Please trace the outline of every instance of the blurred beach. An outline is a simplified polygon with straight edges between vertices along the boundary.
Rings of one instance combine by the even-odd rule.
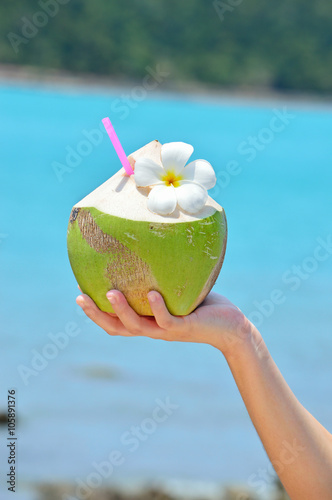
[[[51,500],[79,493],[90,489],[90,499],[112,499],[110,489],[127,487],[137,490],[155,484],[169,496],[155,496],[150,498],[176,498],[176,490],[204,498],[271,499],[276,477],[252,425],[221,353],[205,345],[170,343],[141,339],[111,338],[83,316],[75,303],[77,289],[66,254],[66,230],[71,207],[120,168],[118,159],[101,126],[101,118],[110,115],[127,154],[154,139],[164,142],[181,140],[195,145],[194,158],[206,158],[213,164],[219,181],[210,194],[225,208],[230,232],[225,262],[214,289],[230,298],[257,324],[283,374],[300,401],[330,430],[332,425],[331,395],[331,279],[332,262],[331,235],[331,152],[332,114],[323,104],[284,104],[279,101],[227,98],[206,101],[198,96],[156,92],[139,101],[128,97],[122,89],[97,91],[93,88],[3,81],[0,88],[1,186],[2,221],[1,226],[1,301],[3,308],[0,343],[1,353],[1,411],[5,411],[7,389],[16,389],[18,424],[18,500],[41,498]],[[151,426],[151,416],[156,405],[169,408],[165,422]],[[0,449],[1,472],[7,470],[5,446]],[[317,245],[325,249],[326,258],[320,261],[315,258]],[[1,498],[10,498],[5,483],[1,482]],[[279,132],[271,130],[271,119],[279,119]],[[274,290],[279,290],[279,304],[270,301]],[[234,493],[225,493],[236,484],[242,488]],[[257,147],[250,146],[250,137],[257,137]],[[5,439],[6,427],[0,427],[0,436]],[[132,433],[141,428],[139,438]]]

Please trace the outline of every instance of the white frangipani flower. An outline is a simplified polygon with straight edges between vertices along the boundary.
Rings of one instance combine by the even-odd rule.
[[[216,182],[216,175],[210,163],[204,160],[195,160],[186,165],[194,149],[191,145],[181,142],[173,142],[162,145],[161,150],[161,158],[162,166],[150,159],[146,158],[139,158],[135,164],[134,175],[135,181],[138,187],[144,187],[153,186],[148,197],[148,209],[153,212],[162,215],[170,215],[175,209],[177,204],[185,211],[191,214],[195,214],[201,210],[206,202],[208,197],[207,190],[213,188]]]

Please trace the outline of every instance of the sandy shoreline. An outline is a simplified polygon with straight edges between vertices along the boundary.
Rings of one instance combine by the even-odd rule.
[[[0,84],[8,84],[47,88],[51,87],[66,90],[72,90],[94,92],[98,91],[106,93],[120,90],[124,92],[133,91],[139,87],[144,87],[144,79],[138,80],[121,79],[104,75],[88,74],[80,74],[57,70],[38,67],[0,64]],[[156,84],[154,88],[149,88],[148,93],[152,95],[158,94],[169,95],[175,94],[202,99],[215,100],[237,100],[249,102],[253,101],[260,102],[280,102],[298,104],[304,103],[307,105],[332,107],[332,95],[322,95],[313,93],[287,92],[278,92],[268,88],[235,88],[229,89],[214,85],[209,86],[193,82],[173,82],[164,78],[161,82]]]
[[[82,500],[97,500],[290,500],[285,491],[277,485],[269,491],[265,491],[263,496],[255,493],[254,491],[242,486],[227,486],[214,491],[205,491],[200,488],[196,490],[191,490],[182,489],[180,492],[168,487],[155,486],[136,488],[124,487],[126,488],[111,487],[89,488],[86,490],[81,490],[67,484],[45,484],[35,487],[38,494],[38,500]]]

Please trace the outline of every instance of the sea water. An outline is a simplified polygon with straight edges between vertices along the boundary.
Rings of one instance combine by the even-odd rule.
[[[165,94],[124,102],[123,91],[49,88],[3,84],[0,90],[1,223],[0,228],[1,274],[1,410],[6,411],[8,390],[15,388],[17,416],[17,477],[20,484],[67,481],[76,485],[99,480],[101,485],[158,480],[225,484],[240,482],[261,493],[273,482],[273,473],[222,354],[210,346],[167,342],[139,338],[110,337],[84,317],[75,303],[77,288],[66,253],[66,229],[72,206],[117,171],[121,166],[106,134],[101,131],[101,118],[109,115],[128,154],[152,140],[190,142],[195,148],[192,158],[203,158],[213,163],[219,182],[209,193],[225,208],[230,235],[224,264],[214,289],[234,302],[257,324],[276,362],[298,398],[330,431],[332,427],[331,389],[332,321],[332,205],[331,106],[295,102],[260,102]],[[8,472],[7,428],[1,427],[1,472]],[[158,405],[165,410],[156,410],[166,418],[156,423],[153,416]],[[63,338],[57,348],[54,338]]]

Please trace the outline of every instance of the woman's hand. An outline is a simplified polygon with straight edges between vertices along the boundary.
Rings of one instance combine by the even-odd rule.
[[[179,341],[205,343],[215,346],[225,354],[230,353],[238,343],[247,341],[254,327],[238,308],[226,298],[216,293],[210,293],[199,307],[188,316],[174,316],[170,314],[161,295],[155,291],[148,292],[148,298],[154,317],[140,316],[130,307],[123,294],[115,289],[107,293],[107,297],[111,304],[116,314],[102,312],[88,296],[82,293],[77,299],[77,303],[89,318],[102,328],[110,335],[135,336],[143,336],[170,341]]]
[[[106,294],[116,314],[103,313],[86,294],[77,297],[77,302],[88,316],[110,335],[141,336],[166,340],[208,343],[219,349],[225,356],[252,421],[259,435],[272,464],[278,466],[278,474],[290,497],[295,500],[314,499],[331,499],[332,483],[331,477],[332,463],[332,436],[298,401],[286,383],[269,353],[259,332],[235,305],[224,297],[211,292],[199,307],[188,316],[174,316],[169,313],[161,295],[154,291],[148,293],[148,298],[154,317],[139,316],[128,304],[123,294],[113,289]]]

